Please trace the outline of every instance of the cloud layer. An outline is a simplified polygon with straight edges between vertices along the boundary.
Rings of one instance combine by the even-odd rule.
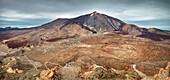
[[[53,20],[57,18],[70,18],[77,17],[77,16],[93,12],[93,11],[97,11],[120,19],[126,22],[131,23],[136,23],[137,25],[154,26],[170,26],[170,23],[168,23],[170,20],[170,14],[169,16],[170,10],[170,0],[0,0],[0,25],[1,27],[12,26],[17,26],[21,27],[30,26],[40,25]],[[153,22],[156,21],[156,23]]]

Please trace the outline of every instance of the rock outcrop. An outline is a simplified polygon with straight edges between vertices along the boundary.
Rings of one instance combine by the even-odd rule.
[[[154,76],[155,80],[164,80],[168,79],[166,80],[170,79],[170,63],[169,61],[165,69],[161,68],[159,71],[159,73]]]
[[[57,66],[51,69],[45,70],[43,70],[40,74],[40,79],[46,79],[44,80],[55,78],[56,74],[55,74],[57,69],[59,68]],[[38,78],[38,77],[37,76],[37,78]]]
[[[169,61],[165,69],[162,68],[160,69],[158,74],[156,74],[152,77],[150,77],[142,79],[143,80],[170,80],[170,63]]]

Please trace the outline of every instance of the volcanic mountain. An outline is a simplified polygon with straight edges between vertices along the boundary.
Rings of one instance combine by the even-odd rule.
[[[4,80],[17,80],[15,79],[25,80],[25,78],[32,79],[47,79],[70,80],[92,80],[96,78],[99,80],[138,80],[148,78],[154,78],[150,80],[155,80],[159,78],[163,80],[169,76],[170,62],[170,31],[161,30],[155,28],[147,29],[139,27],[133,24],[128,24],[116,18],[111,17],[104,14],[95,12],[74,18],[65,19],[60,18],[46,24],[37,27],[27,28],[13,28],[9,27],[0,29],[0,74],[0,78],[4,78]],[[167,63],[169,65],[166,67]]]
[[[0,32],[0,36],[2,36],[0,39],[0,41],[5,40],[4,43],[8,44],[9,47],[12,48],[20,47],[25,46],[39,44],[43,42],[41,41],[55,41],[64,38],[75,37],[73,36],[88,34],[102,34],[106,32],[115,32],[117,31],[123,33],[141,37],[145,37],[156,40],[166,39],[170,37],[167,35],[161,35],[163,34],[161,33],[166,34],[170,32],[166,31],[155,29],[156,30],[158,34],[152,33],[154,32],[149,32],[147,29],[138,27],[138,26],[131,24],[127,24],[124,22],[116,18],[111,17],[104,14],[97,13],[95,10],[93,13],[88,14],[84,15],[74,18],[67,19],[65,18],[60,18],[46,24],[36,27],[25,29],[17,29],[19,28],[11,29],[1,29]],[[15,45],[15,46],[12,45],[16,44]]]

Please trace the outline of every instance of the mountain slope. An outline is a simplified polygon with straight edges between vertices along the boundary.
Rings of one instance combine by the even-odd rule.
[[[75,24],[79,25],[83,28],[93,32],[93,33],[97,33],[110,32],[121,30],[121,29],[125,23],[118,19],[102,14],[95,12],[93,12],[93,13],[85,15],[75,18],[71,19],[68,21],[67,21],[65,25],[60,28],[61,29],[70,24]]]

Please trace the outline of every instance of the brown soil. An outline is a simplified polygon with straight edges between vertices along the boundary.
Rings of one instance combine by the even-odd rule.
[[[93,36],[74,38],[70,39],[62,40],[56,42],[45,44],[42,46],[36,48],[29,52],[27,55],[29,58],[35,61],[38,61],[44,64],[45,62],[56,63],[54,64],[49,64],[46,66],[53,67],[55,66],[55,64],[64,65],[70,62],[75,62],[83,68],[86,69],[89,65],[93,64],[104,65],[117,69],[121,70],[126,68],[128,66],[133,64],[137,64],[137,68],[141,71],[150,76],[150,75],[154,76],[153,75],[159,72],[159,68],[165,67],[165,66],[169,60],[170,62],[170,57],[169,52],[170,54],[170,48],[159,45],[154,44],[154,42],[147,39],[146,39],[124,35],[112,33],[111,33],[109,34],[108,34]],[[40,49],[48,48],[46,47],[48,46],[49,47],[47,52],[43,53]],[[41,68],[43,69],[46,67],[42,66]],[[81,48],[81,45],[85,45],[83,46]],[[90,47],[88,46],[91,45]]]

